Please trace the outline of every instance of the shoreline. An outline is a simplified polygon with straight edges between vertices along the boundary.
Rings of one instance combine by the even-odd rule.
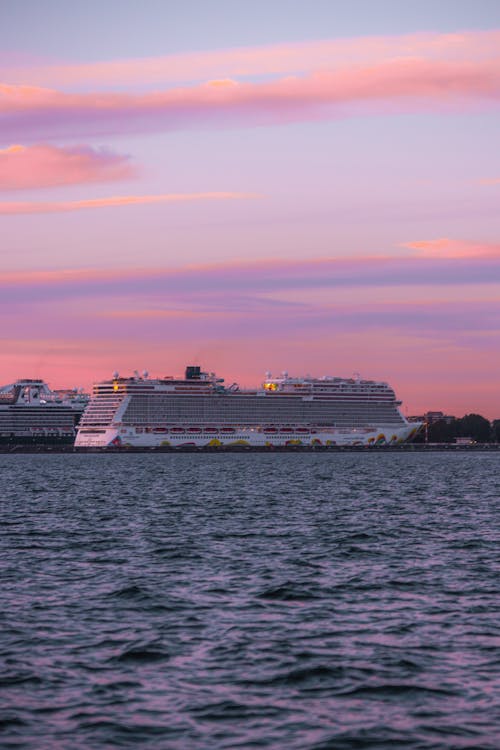
[[[411,443],[398,445],[370,446],[280,446],[271,447],[239,446],[198,447],[194,446],[163,447],[77,448],[73,445],[41,444],[20,444],[0,444],[0,454],[102,454],[161,453],[287,453],[335,453],[344,452],[367,453],[436,452],[500,452],[500,443],[478,443],[471,445],[457,445],[453,443],[437,443],[419,444]]]

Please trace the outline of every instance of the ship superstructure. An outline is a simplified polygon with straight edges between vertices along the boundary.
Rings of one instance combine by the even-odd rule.
[[[52,391],[44,381],[39,379],[22,379],[0,388],[0,438],[3,442],[15,439],[44,441],[56,439],[72,442],[75,436],[75,426],[88,402],[88,397],[79,391]]]
[[[236,384],[226,387],[223,380],[214,375],[201,372],[198,366],[189,366],[183,378],[166,377],[155,379],[136,373],[131,377],[115,376],[94,386],[92,398],[80,421],[75,445],[79,447],[107,447],[120,446],[143,447],[208,447],[245,445],[257,447],[300,446],[367,445],[403,442],[416,434],[421,425],[408,422],[402,414],[392,388],[386,383],[353,378],[327,377],[291,377],[286,373],[275,379],[269,373],[261,387],[254,390],[240,390]]]

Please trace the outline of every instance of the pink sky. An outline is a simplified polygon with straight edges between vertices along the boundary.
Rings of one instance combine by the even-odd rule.
[[[29,376],[44,377],[54,386],[89,385],[114,370],[175,374],[192,362],[246,385],[256,385],[265,371],[349,375],[389,380],[411,414],[438,408],[458,415],[474,411],[499,419],[500,282],[498,106],[500,97],[499,29],[430,31],[425,26],[411,33],[324,38],[287,41],[277,37],[275,43],[240,47],[231,36],[220,49],[127,55],[69,60],[51,51],[35,65],[20,36],[18,53],[1,69],[0,88],[0,302],[3,323],[1,382]]]

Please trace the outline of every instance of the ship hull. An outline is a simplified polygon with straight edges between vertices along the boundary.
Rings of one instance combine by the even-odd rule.
[[[311,431],[299,430],[270,432],[253,428],[247,429],[235,429],[230,433],[226,429],[194,432],[187,428],[162,429],[157,432],[146,432],[141,428],[120,428],[112,427],[100,430],[80,430],[75,441],[76,448],[181,448],[194,447],[199,448],[240,447],[273,448],[355,446],[374,446],[399,444],[413,438],[419,429],[415,424],[407,424],[403,426],[385,426],[351,430]]]
[[[64,447],[69,448],[73,447],[75,438],[74,434],[69,435],[54,435],[32,436],[23,435],[5,436],[0,436],[0,450],[4,451],[12,451],[21,448],[30,448],[39,449]]]

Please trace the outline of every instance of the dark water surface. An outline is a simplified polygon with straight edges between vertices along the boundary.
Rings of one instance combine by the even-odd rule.
[[[363,748],[500,748],[499,539],[500,456],[488,454],[251,454],[69,455],[1,455],[0,747],[5,748],[153,748],[166,749],[269,748],[285,750]]]

